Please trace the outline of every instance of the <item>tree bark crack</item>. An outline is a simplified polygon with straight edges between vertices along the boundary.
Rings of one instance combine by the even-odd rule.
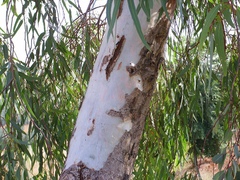
[[[126,40],[124,34],[118,42],[117,41],[116,47],[113,51],[113,55],[109,61],[109,62],[106,68],[106,80],[108,80],[110,76],[110,75],[114,68],[118,59],[119,59],[121,53],[124,46],[124,44]]]

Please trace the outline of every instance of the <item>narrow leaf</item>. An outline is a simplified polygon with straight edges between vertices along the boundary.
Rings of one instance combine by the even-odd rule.
[[[109,39],[109,38],[112,33],[114,25],[117,19],[117,15],[121,2],[120,0],[116,0],[118,1],[114,1],[114,7],[112,17],[110,20],[108,33],[107,38],[108,41]]]
[[[220,21],[217,25],[215,33],[215,39],[218,55],[219,53],[219,58],[220,58],[222,63],[224,76],[228,75],[227,74],[227,65],[226,61],[225,50],[224,37],[222,24]]]
[[[15,35],[18,31],[22,25],[23,24],[23,20],[21,20],[18,25],[16,29],[13,31],[13,35],[11,36],[15,36]]]
[[[19,75],[17,70],[15,70],[14,73],[16,84],[19,91],[21,90],[20,86],[21,88],[20,84],[20,80]]]
[[[8,60],[8,48],[6,44],[4,43],[3,47],[3,51],[5,60]]]
[[[169,16],[166,5],[167,1],[168,0],[161,0],[161,2],[163,9],[166,14],[166,15],[170,22],[171,22],[170,16]]]
[[[0,76],[8,69],[5,68],[0,71]]]
[[[207,34],[209,30],[210,26],[212,22],[216,16],[220,6],[219,4],[217,5],[213,8],[211,9],[206,18],[206,21],[204,26],[203,27],[203,28],[200,39],[199,47],[200,51],[203,45],[203,41],[204,42],[207,36]]]
[[[232,169],[232,167],[231,167],[229,168],[228,169],[226,175],[226,180],[233,180],[232,172],[233,174]]]
[[[238,170],[239,172],[239,168],[238,165],[234,159],[232,162],[233,167],[234,177],[236,176],[237,172]]]
[[[177,76],[177,77],[181,77],[189,70],[190,66],[191,65],[187,65]]]
[[[106,10],[106,15],[108,24],[110,25],[111,21],[111,9],[113,0],[109,0],[107,1]]]
[[[40,80],[42,78],[38,77],[34,77],[23,74],[25,73],[19,72],[18,72],[21,77],[27,80],[32,81]]]
[[[218,164],[222,162],[223,158],[223,154],[219,154],[215,155],[212,159],[212,161],[216,164]]]
[[[224,136],[224,141],[227,142],[225,141],[230,141],[232,137],[232,133],[233,134],[230,128],[228,128]]]
[[[45,36],[45,32],[41,33],[38,37],[36,44],[36,46],[39,46],[40,44],[41,39],[42,41],[44,34]]]
[[[15,137],[11,134],[7,134],[18,144],[26,145],[30,145],[32,144],[25,141],[20,140]]]
[[[211,34],[210,37],[210,65],[209,69],[210,67],[209,74],[209,81],[208,86],[209,94],[210,96],[211,88],[211,84],[212,72],[213,58],[213,45],[214,47],[213,42],[213,34]]]
[[[224,171],[222,171],[218,172],[218,173],[214,175],[213,180],[220,180],[224,178]]]
[[[12,126],[17,130],[20,132],[24,134],[26,134],[20,127],[18,124],[15,123],[17,122],[11,121]]]
[[[231,13],[230,13],[229,9],[225,9],[223,13],[225,18],[229,25],[233,27],[234,29],[235,27],[235,26],[232,21],[231,17]]]
[[[235,142],[234,149],[234,153],[237,158],[238,159],[240,155],[239,154],[239,149],[237,144]]]
[[[22,65],[18,63],[16,63],[16,66],[20,69],[24,71],[30,71],[29,68]]]
[[[67,63],[65,59],[62,55],[58,54],[59,59],[63,65],[67,70],[69,73],[71,71],[67,64]]]
[[[133,0],[128,0],[128,4],[131,15],[135,25],[137,31],[140,38],[145,46],[151,51],[151,50],[147,42],[144,37],[143,33],[141,29],[140,23],[138,18],[135,6]]]

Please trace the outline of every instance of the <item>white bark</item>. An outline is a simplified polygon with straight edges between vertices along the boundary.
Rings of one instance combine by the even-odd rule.
[[[139,74],[131,77],[126,69],[127,66],[135,66],[138,62],[140,58],[140,51],[143,47],[143,44],[139,37],[130,14],[127,1],[123,2],[123,10],[122,15],[118,18],[117,23],[113,32],[116,32],[115,39],[111,36],[107,43],[107,32],[104,38],[94,68],[93,72],[84,101],[78,116],[73,135],[71,140],[65,169],[69,168],[72,164],[76,164],[81,161],[88,167],[97,170],[103,167],[104,163],[119,141],[125,131],[129,131],[132,127],[132,123],[130,117],[126,117],[122,119],[119,117],[113,117],[107,113],[111,110],[119,111],[121,107],[125,104],[125,94],[130,94],[137,87],[141,92],[143,89],[142,80]],[[106,77],[106,69],[109,61],[113,56],[115,47],[119,45],[114,45],[114,42],[118,43],[122,37],[122,49],[117,60],[112,72],[109,75],[108,80]],[[143,11],[140,11],[139,16],[143,33],[145,33],[150,25]],[[160,9],[160,4],[155,1],[153,12],[155,12]],[[136,6],[139,1],[135,0]]]

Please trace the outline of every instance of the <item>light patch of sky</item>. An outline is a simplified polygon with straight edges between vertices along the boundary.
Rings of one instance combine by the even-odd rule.
[[[15,54],[13,55],[21,61],[25,62],[27,57],[28,51],[27,47],[25,43],[24,29],[23,24],[15,36],[12,39],[12,40],[14,44],[14,48]],[[4,40],[4,34],[9,34],[7,33],[6,22],[6,4],[2,5],[0,5],[0,15],[1,19],[0,24],[0,38]],[[61,6],[59,1],[56,5],[61,9],[57,12],[59,12],[59,19],[61,24],[63,25],[68,23],[69,21],[69,16],[62,10],[64,9],[62,5]],[[88,6],[89,2],[89,0],[75,0],[75,2],[74,2],[76,6],[80,6],[83,12],[85,12]],[[102,6],[106,4],[106,0],[95,0],[91,8],[96,8],[94,7]],[[76,10],[73,6],[73,5],[68,4],[68,8],[71,9],[72,15],[72,19],[74,20],[77,16],[78,14]],[[21,1],[17,1],[17,14],[21,13],[22,9],[22,5]],[[39,32],[43,32],[43,26],[44,25],[40,24],[36,27]],[[13,23],[12,28],[14,25],[14,23],[16,19],[16,17],[13,18]],[[101,8],[95,10],[100,12]],[[10,29],[11,24],[7,26]],[[11,22],[12,19],[10,17],[9,21]]]

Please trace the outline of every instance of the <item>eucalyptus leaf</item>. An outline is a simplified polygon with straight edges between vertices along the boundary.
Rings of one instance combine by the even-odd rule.
[[[234,29],[235,27],[235,26],[232,20],[231,14],[229,9],[228,8],[224,10],[223,13],[225,18],[229,25],[233,27]]]
[[[239,151],[238,145],[235,143],[234,146],[234,153],[237,159],[239,159],[240,156]]]
[[[137,31],[140,38],[143,43],[147,48],[148,49],[151,51],[151,49],[146,40],[145,39],[145,38],[141,29],[140,23],[137,15],[136,9],[134,3],[134,1],[132,0],[128,0],[128,4],[131,15]]]
[[[225,133],[224,138],[225,143],[226,141],[230,141],[232,137],[233,134],[231,129],[229,127]]]
[[[226,61],[225,48],[224,37],[222,24],[223,23],[219,22],[217,24],[215,35],[215,42],[217,49],[218,55],[219,53],[219,58],[220,58],[222,63],[224,76],[228,75],[227,74],[227,65]]]
[[[203,27],[202,32],[200,38],[199,46],[199,50],[201,50],[204,42],[206,40],[207,34],[209,30],[210,26],[212,23],[212,22],[215,18],[219,9],[220,5],[219,4],[217,5],[211,9],[207,15],[205,23]]]
[[[215,164],[218,164],[222,162],[223,160],[223,154],[221,153],[222,154],[218,154],[213,157],[212,160]]]
[[[220,171],[214,175],[213,180],[220,180],[224,178],[224,171]]]

